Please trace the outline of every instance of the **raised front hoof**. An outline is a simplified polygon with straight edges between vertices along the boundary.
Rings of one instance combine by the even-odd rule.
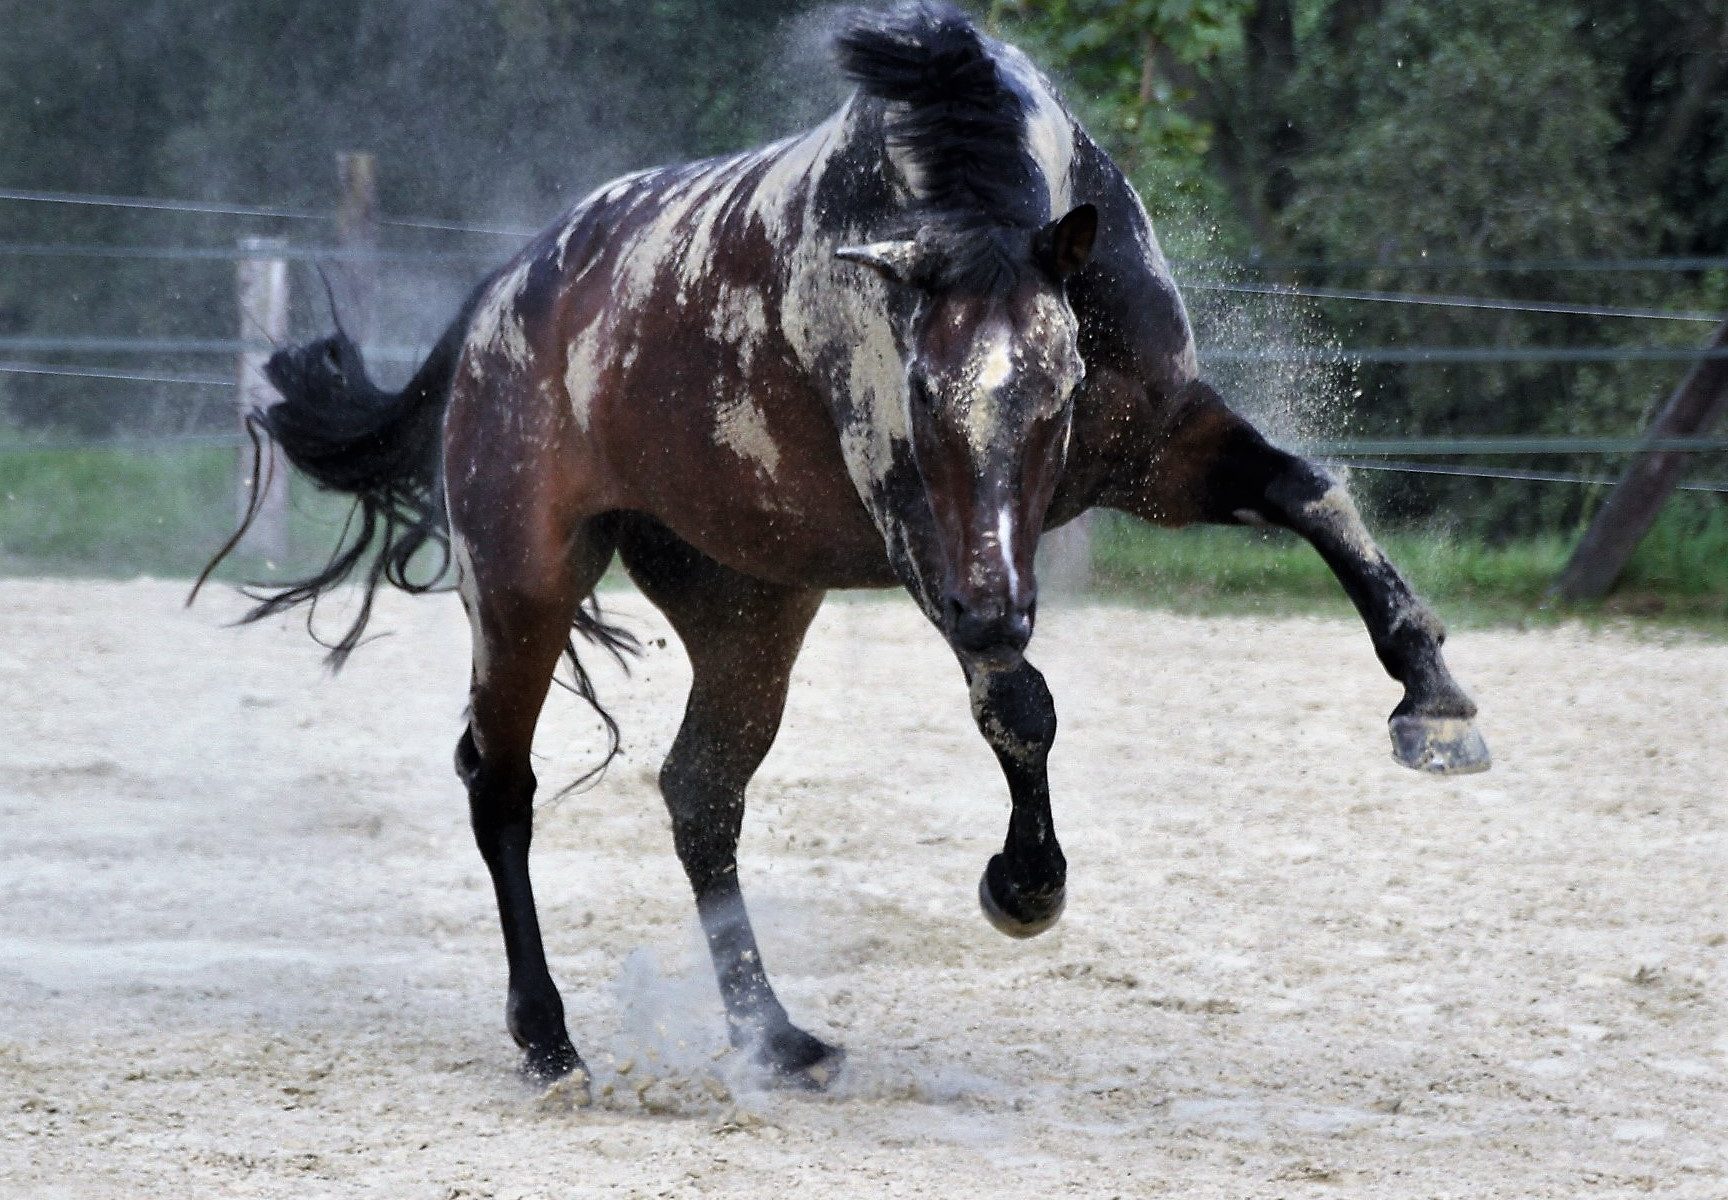
[[[794,1026],[788,1024],[764,1035],[752,1055],[755,1062],[766,1071],[771,1082],[784,1086],[810,1091],[825,1091],[837,1078],[847,1056],[842,1048],[830,1045]]]
[[[1446,776],[1484,772],[1492,766],[1490,752],[1474,723],[1467,719],[1407,715],[1390,718],[1389,727],[1395,760],[1405,767],[1430,774]]]
[[[1018,889],[1007,877],[1003,855],[992,856],[980,880],[978,895],[980,906],[987,920],[998,931],[1010,937],[1021,939],[1034,937],[1053,927],[1062,915],[1065,905],[1065,886],[1039,891]]]
[[[583,1091],[587,1088],[589,1076],[585,1065],[569,1040],[565,1038],[545,1045],[525,1047],[521,1070],[524,1077],[535,1084],[550,1084],[568,1080],[566,1087],[576,1086]]]

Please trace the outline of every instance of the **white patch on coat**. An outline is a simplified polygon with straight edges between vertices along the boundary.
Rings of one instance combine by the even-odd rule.
[[[601,371],[604,333],[609,324],[603,315],[591,322],[568,345],[564,384],[567,399],[578,427],[585,432],[589,429]]]
[[[758,289],[725,285],[719,290],[707,327],[708,336],[717,343],[735,351],[740,375],[747,377],[769,333],[766,307]]]
[[[613,205],[623,198],[638,182],[651,173],[653,169],[636,171],[614,179],[593,190],[569,208],[564,217],[556,241],[558,269],[563,270],[570,240],[592,208]]]
[[[1351,496],[1342,484],[1334,483],[1317,499],[1303,505],[1304,515],[1333,533],[1367,563],[1378,563],[1384,558],[1368,531]]]
[[[885,310],[885,300],[872,305],[867,298],[831,293],[827,301],[843,332],[841,344],[850,346],[846,382],[854,416],[841,431],[841,448],[848,472],[865,503],[871,506],[874,486],[885,480],[894,463],[898,448],[907,444],[909,437],[905,399],[907,387],[903,357]],[[863,282],[862,290],[874,292],[886,286],[872,276]]]
[[[476,380],[482,379],[485,368],[483,360],[492,357],[500,358],[510,367],[520,370],[528,366],[532,356],[518,308],[519,299],[534,261],[533,255],[525,254],[516,264],[489,287],[470,322],[464,350],[470,374]]]
[[[783,243],[787,238],[787,219],[796,203],[808,205],[815,183],[820,177],[833,151],[843,138],[851,117],[854,102],[849,98],[844,105],[827,119],[803,134],[771,144],[758,152],[759,157],[769,159],[769,165],[753,191],[747,212],[761,222],[770,240]]]
[[[804,371],[841,389],[850,414],[839,431],[843,461],[853,486],[890,545],[901,535],[878,501],[878,491],[908,439],[906,370],[898,338],[888,315],[888,284],[867,268],[834,258],[836,248],[859,238],[832,240],[833,230],[824,231],[816,205],[816,187],[836,150],[857,135],[854,100],[850,100],[827,121],[789,145],[765,177],[753,205],[772,233],[783,230],[796,205],[802,218],[803,238],[786,244],[788,283],[780,299],[779,324],[789,349]],[[838,361],[838,377],[829,373]]]
[[[456,586],[471,627],[473,678],[474,685],[483,684],[488,673],[490,654],[484,637],[480,619],[478,582],[476,577],[472,555],[466,540],[452,527],[450,535],[450,544],[456,572]]]
[[[722,402],[716,413],[715,442],[757,466],[768,479],[775,479],[781,460],[781,451],[772,436],[764,413],[747,394]]]
[[[995,58],[1009,84],[1020,96],[1025,114],[1025,146],[1044,177],[1048,191],[1051,219],[1063,216],[1074,206],[1072,170],[1076,154],[1074,121],[1049,81],[1020,49],[997,42],[994,46]]]

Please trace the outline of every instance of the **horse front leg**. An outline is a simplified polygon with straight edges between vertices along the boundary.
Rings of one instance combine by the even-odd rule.
[[[744,577],[704,557],[663,530],[641,524],[627,527],[621,548],[625,565],[646,596],[665,613],[684,645],[692,667],[692,682],[684,718],[658,778],[671,821],[675,848],[692,890],[726,1013],[729,1041],[782,1081],[819,1090],[833,1080],[844,1059],[844,1052],[795,1026],[774,991],[747,910],[738,875],[737,851],[744,817],[747,785],[775,741],[785,706],[791,671],[807,628],[822,600],[821,592],[779,586]]]
[[[997,930],[1016,939],[1034,937],[1055,925],[1064,908],[1066,863],[1054,830],[1046,761],[1057,731],[1054,701],[1041,673],[1021,658],[1008,667],[964,661],[974,719],[1000,764],[1009,787],[1012,810],[1003,850],[990,859],[979,884],[979,902],[986,917]]]
[[[1442,776],[1487,770],[1490,764],[1489,750],[1473,722],[1477,707],[1449,672],[1441,652],[1446,634],[1442,622],[1417,595],[1372,538],[1344,485],[1324,469],[1269,444],[1257,430],[1229,409],[1206,384],[1192,384],[1176,422],[1121,476],[1127,485],[1106,494],[1103,502],[1161,524],[1180,525],[1194,520],[1228,524],[1271,524],[1291,529],[1311,543],[1332,570],[1362,618],[1383,667],[1406,691],[1388,720],[1394,758],[1405,767]]]

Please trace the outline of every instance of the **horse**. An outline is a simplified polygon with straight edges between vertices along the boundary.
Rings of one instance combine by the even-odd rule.
[[[658,779],[719,984],[730,1040],[772,1079],[819,1088],[835,1076],[843,1051],[795,1025],[774,992],[739,887],[736,853],[749,781],[776,738],[799,645],[827,590],[903,587],[944,637],[966,679],[974,721],[1000,763],[1012,804],[1005,842],[984,868],[977,899],[993,927],[1018,939],[1048,930],[1064,911],[1066,863],[1054,829],[1046,765],[1058,726],[1050,690],[1025,655],[1038,612],[1033,556],[1041,534],[1099,506],[1170,527],[1200,522],[1284,526],[1312,543],[1355,603],[1383,667],[1405,690],[1388,723],[1397,762],[1436,775],[1488,767],[1474,704],[1443,663],[1444,628],[1373,541],[1344,485],[1322,468],[1271,444],[1201,379],[1191,325],[1141,198],[1029,57],[942,3],[919,2],[848,16],[833,39],[839,66],[855,90],[822,124],[759,149],[626,175],[589,194],[477,287],[411,381],[398,392],[376,387],[344,330],[272,356],[267,373],[282,396],[256,423],[313,482],[357,499],[351,525],[324,570],[259,598],[253,620],[316,599],[360,570],[366,604],[331,654],[336,665],[359,643],[379,584],[425,591],[410,562],[428,545],[442,551],[472,628],[471,709],[454,754],[478,847],[494,884],[508,968],[506,1023],[533,1078],[586,1080],[544,952],[528,868],[536,779],[529,762],[533,733],[561,655],[617,744],[617,727],[596,697],[571,633],[622,656],[631,640],[601,615],[592,591],[615,557],[675,630],[693,669],[687,709]]]

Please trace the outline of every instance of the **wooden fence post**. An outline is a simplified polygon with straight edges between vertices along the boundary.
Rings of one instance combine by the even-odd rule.
[[[341,289],[343,304],[342,321],[358,342],[365,343],[375,333],[378,286],[378,216],[376,167],[374,155],[364,152],[342,152],[336,156],[341,195],[338,213],[338,243],[344,254],[339,275],[347,284]]]
[[[1640,453],[1592,521],[1552,590],[1560,601],[1567,603],[1600,599],[1609,591],[1638,545],[1653,524],[1680,477],[1688,455],[1683,451],[1672,450]],[[1728,357],[1699,359],[1647,429],[1645,435],[1653,440],[1702,436],[1728,407]],[[1728,351],[1728,324],[1725,320],[1711,338],[1707,351]]]
[[[238,375],[238,404],[243,432],[247,415],[273,404],[279,397],[262,372],[273,343],[283,342],[288,332],[288,276],[285,243],[279,239],[248,237],[239,242],[242,253],[237,266],[237,292],[240,340],[247,345],[240,355]],[[259,468],[268,482],[256,516],[240,546],[243,551],[279,562],[289,551],[288,502],[289,465],[274,442],[266,441]],[[238,451],[238,503],[243,517],[252,497],[253,450],[249,439]]]

